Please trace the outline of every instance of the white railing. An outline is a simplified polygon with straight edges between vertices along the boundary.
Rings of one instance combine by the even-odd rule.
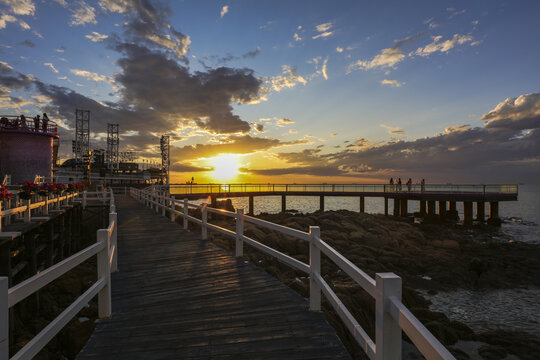
[[[265,253],[294,268],[309,274],[310,282],[310,310],[321,311],[321,293],[325,296],[354,338],[370,358],[378,360],[401,359],[402,331],[406,334],[427,359],[456,359],[401,302],[402,283],[401,278],[393,273],[377,273],[375,280],[322,240],[319,226],[310,226],[308,233],[249,216],[244,215],[244,209],[237,209],[236,213],[221,209],[209,208],[207,204],[197,205],[190,203],[187,199],[179,200],[155,186],[142,190],[131,188],[130,193],[135,199],[165,216],[167,212],[173,222],[177,216],[183,217],[183,227],[188,230],[188,222],[191,221],[201,225],[201,237],[207,239],[208,229],[236,239],[235,254],[238,258],[243,256],[243,247],[245,243]],[[375,342],[373,341],[341,301],[328,283],[321,276],[320,252],[322,252],[376,300]],[[247,222],[309,242],[309,265],[296,259],[244,235],[244,222]],[[208,212],[236,219],[236,227],[234,231],[208,223]],[[201,209],[201,220],[189,215],[188,208]],[[177,210],[177,206],[182,207],[182,211]]]
[[[117,215],[112,191],[109,197],[110,201],[109,223],[108,228],[97,230],[97,242],[66,259],[48,268],[26,280],[8,289],[8,277],[0,277],[0,360],[15,360],[32,359],[94,296],[98,295],[98,312],[100,318],[111,317],[111,290],[110,273],[117,270]],[[9,359],[9,309],[26,298],[88,259],[97,254],[97,268],[98,278],[96,282],[13,356]]]
[[[7,208],[3,208],[5,205],[0,201],[0,234],[2,231],[2,223],[9,224],[12,222],[13,218],[22,217],[25,223],[30,223],[32,216],[32,212],[42,214],[40,215],[48,216],[50,210],[59,209],[63,205],[68,205],[73,202],[77,198],[79,198],[80,192],[75,192],[62,195],[48,194],[50,195],[42,197],[42,201],[33,202],[31,200],[25,200],[19,199],[17,195],[7,203]]]

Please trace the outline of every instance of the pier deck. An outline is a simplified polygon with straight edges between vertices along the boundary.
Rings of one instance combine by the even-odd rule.
[[[310,312],[308,301],[260,269],[242,259],[238,259],[209,242],[201,240],[199,234],[185,231],[178,225],[142,206],[134,200],[125,196],[116,200],[119,219],[118,242],[119,253],[118,260],[119,272],[112,275],[112,318],[100,321],[90,339],[77,358],[81,360],[92,359],[183,359],[346,359],[350,358],[332,327],[327,323],[322,313]]]

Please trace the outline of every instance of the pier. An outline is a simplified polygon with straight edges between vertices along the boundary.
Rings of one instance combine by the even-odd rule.
[[[248,214],[254,214],[254,196],[281,196],[281,211],[285,212],[287,208],[287,196],[304,196],[319,197],[319,210],[324,211],[325,197],[332,196],[358,197],[360,213],[365,211],[365,197],[371,197],[380,198],[384,203],[385,215],[389,215],[389,201],[393,202],[393,215],[405,217],[409,215],[408,208],[408,201],[419,201],[420,216],[437,216],[444,217],[448,211],[456,211],[458,202],[463,202],[464,213],[463,224],[471,224],[475,220],[473,210],[476,203],[476,221],[485,221],[486,209],[486,202],[489,206],[489,220],[495,221],[499,220],[499,201],[516,201],[518,196],[518,185],[514,184],[480,185],[461,184],[457,185],[443,184],[431,184],[423,186],[418,184],[411,185],[369,184],[170,184],[170,193],[180,198],[197,199],[211,198],[211,204],[215,204],[217,198],[240,197],[248,197]]]

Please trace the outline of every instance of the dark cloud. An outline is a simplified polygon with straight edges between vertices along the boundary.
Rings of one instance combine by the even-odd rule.
[[[261,53],[261,48],[259,47],[258,46],[255,50],[248,52],[242,55],[243,58],[253,58],[257,56]]]
[[[37,45],[33,42],[29,40],[25,40],[21,42],[20,41],[19,45],[31,47],[32,48],[36,46]]]
[[[196,166],[186,163],[176,163],[172,165],[171,165],[170,169],[171,171],[180,172],[197,172],[211,171],[215,170],[211,167],[202,167]]]
[[[269,176],[275,176],[292,174],[301,175],[324,176],[342,176],[347,174],[346,172],[342,171],[335,167],[321,166],[306,166],[302,167],[277,168],[271,169],[254,169],[242,168],[238,169],[242,172],[249,173],[256,175]]]
[[[259,123],[254,123],[253,125],[257,132],[264,132],[264,125]]]

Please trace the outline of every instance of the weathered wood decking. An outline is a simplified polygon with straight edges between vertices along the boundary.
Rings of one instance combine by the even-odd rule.
[[[199,233],[187,232],[178,225],[142,206],[129,197],[122,197],[116,200],[119,217],[118,245],[119,249],[118,264],[120,272],[112,275],[112,318],[100,322],[77,359],[226,359],[345,359],[350,357],[332,328],[321,313],[310,312],[308,302],[292,290],[252,264],[240,259],[208,242],[201,240]]]

